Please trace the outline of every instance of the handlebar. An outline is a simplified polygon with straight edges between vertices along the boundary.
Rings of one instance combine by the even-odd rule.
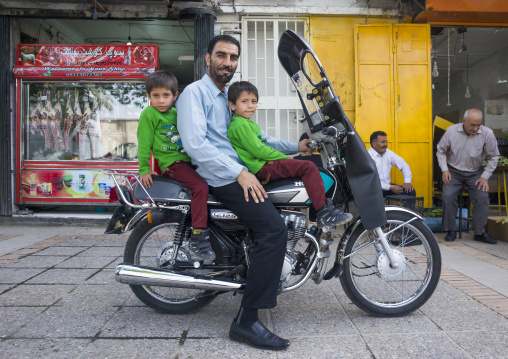
[[[353,135],[356,133],[354,132],[348,132],[344,129],[340,131],[336,128],[332,126],[328,127],[324,127],[321,132],[322,132],[322,134],[332,137],[336,137],[339,135]]]

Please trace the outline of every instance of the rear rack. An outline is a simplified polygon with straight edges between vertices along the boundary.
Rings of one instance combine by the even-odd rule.
[[[133,208],[144,209],[164,209],[177,210],[181,211],[186,212],[190,209],[190,205],[185,205],[167,206],[156,202],[150,195],[146,189],[141,182],[137,173],[126,170],[120,170],[103,169],[101,172],[111,177],[115,184],[117,195],[119,195],[124,203],[128,206]],[[118,180],[119,177],[123,177],[126,178],[126,183],[129,190],[133,195],[134,189],[133,183],[137,183],[143,190],[146,194],[150,201],[137,200],[142,204],[131,203],[126,197],[121,189],[121,185]]]

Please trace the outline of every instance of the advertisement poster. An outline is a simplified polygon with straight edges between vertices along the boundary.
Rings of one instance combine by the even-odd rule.
[[[14,75],[21,78],[26,77],[38,77],[43,76],[61,78],[102,78],[144,77],[156,70],[158,57],[158,45],[56,45],[18,44],[18,51],[17,64],[14,68]]]
[[[114,181],[107,175],[98,170],[89,170],[85,169],[73,170],[57,170],[53,169],[49,170],[24,169],[22,172],[22,196],[24,199],[35,198],[80,198],[109,199],[111,188],[115,186]],[[123,176],[117,176],[116,179],[121,184],[125,184],[127,179]]]

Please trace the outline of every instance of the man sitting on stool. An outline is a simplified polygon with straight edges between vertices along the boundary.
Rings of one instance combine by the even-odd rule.
[[[437,158],[442,171],[443,189],[442,198],[444,211],[443,226],[444,230],[448,232],[445,238],[446,241],[454,241],[456,237],[456,216],[458,204],[458,196],[463,184],[467,186],[473,205],[473,214],[474,240],[492,244],[496,244],[497,240],[488,236],[485,230],[490,200],[488,193],[488,180],[496,168],[499,157],[497,142],[492,130],[481,125],[482,121],[482,112],[477,109],[469,109],[465,113],[461,123],[449,126],[437,146]],[[484,159],[488,160],[485,169],[482,165]]]
[[[411,196],[416,196],[415,190],[411,184],[412,175],[408,164],[399,156],[387,148],[387,134],[382,131],[374,131],[370,137],[371,148],[368,151],[376,164],[383,192],[383,196],[405,194]],[[404,179],[404,183],[402,186],[391,183],[390,171],[393,165],[403,172]]]

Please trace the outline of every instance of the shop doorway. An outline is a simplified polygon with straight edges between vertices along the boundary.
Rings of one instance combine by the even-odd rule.
[[[444,133],[447,126],[460,122],[468,108],[477,108],[483,112],[483,125],[493,129],[497,139],[501,156],[508,156],[508,28],[496,27],[432,27],[432,56],[433,131],[434,135],[433,142],[434,166],[433,170],[434,188],[439,191],[441,187],[441,172],[435,155],[437,144]],[[493,175],[489,183],[492,203],[497,202],[497,176]]]

